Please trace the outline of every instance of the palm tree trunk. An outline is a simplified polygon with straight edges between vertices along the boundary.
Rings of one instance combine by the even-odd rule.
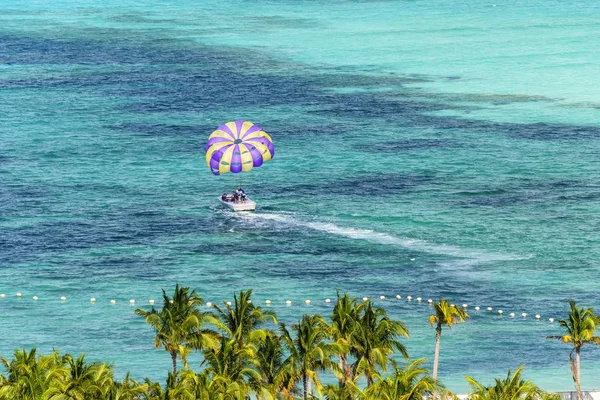
[[[373,378],[369,370],[368,369],[365,371],[365,375],[367,382],[367,388],[371,386],[374,382]]]
[[[439,356],[441,336],[442,329],[442,325],[439,321],[436,328],[436,340],[434,356],[434,360],[432,377],[435,385],[432,396],[433,400],[437,399],[437,380],[438,370]]]
[[[310,377],[307,377],[307,382],[308,394],[312,399],[312,381]]]
[[[577,392],[578,400],[582,400],[581,386],[580,365],[580,349],[578,346],[576,349],[576,388]]]
[[[306,374],[303,374],[302,378],[303,384],[303,399],[306,400],[307,400],[308,387],[307,376]]]
[[[339,386],[341,387],[345,386],[346,382],[350,380],[351,378],[351,372],[347,359],[347,355],[343,354],[339,355],[339,365],[342,372],[342,376],[339,380]]]
[[[172,359],[172,373],[174,377],[176,376],[177,372],[177,352],[175,351],[171,351],[173,352],[170,352]]]
[[[440,347],[440,343],[442,328],[441,323],[438,323],[438,324],[436,328],[436,340],[434,358],[433,372],[432,376],[434,380],[437,380],[438,371],[439,353]]]
[[[344,386],[346,378],[345,377],[345,371],[344,364],[343,355],[339,355],[339,365],[341,372],[342,370],[342,375],[339,379],[339,386],[340,388]]]

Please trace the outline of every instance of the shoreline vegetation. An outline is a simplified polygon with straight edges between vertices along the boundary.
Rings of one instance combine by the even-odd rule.
[[[156,333],[154,346],[167,352],[172,363],[165,362],[166,381],[162,383],[146,379],[139,381],[132,379],[129,371],[121,381],[115,379],[112,364],[86,361],[84,353],[77,357],[56,351],[47,355],[39,355],[36,349],[16,350],[12,359],[1,357],[0,399],[39,400],[243,400],[248,399],[271,400],[315,399],[342,400],[385,400],[456,399],[456,395],[445,388],[442,381],[437,379],[442,329],[464,321],[470,317],[465,311],[443,299],[433,304],[433,314],[428,318],[436,338],[432,375],[423,365],[426,359],[411,359],[402,341],[409,337],[409,329],[400,321],[390,318],[384,308],[376,307],[371,300],[362,301],[339,292],[331,314],[326,317],[316,314],[302,316],[300,320],[289,326],[277,320],[276,312],[252,304],[252,290],[235,293],[233,301],[211,306],[211,311],[203,311],[200,306],[205,302],[193,289],[176,285],[172,297],[163,289],[163,307],[134,310]],[[566,319],[558,320],[565,334],[561,336],[548,336],[571,346],[570,364],[578,399],[582,400],[580,373],[580,352],[585,343],[600,344],[600,337],[594,336],[599,320],[591,308],[579,308],[575,301],[569,301],[570,309]],[[471,390],[467,397],[471,400],[559,400],[560,395],[545,392],[532,382],[522,378],[523,365],[488,385],[466,376]],[[204,359],[196,370],[188,364],[187,358],[192,352],[199,352]],[[324,374],[335,377],[336,383],[324,384],[321,379]],[[394,354],[400,355],[405,361],[396,362]]]

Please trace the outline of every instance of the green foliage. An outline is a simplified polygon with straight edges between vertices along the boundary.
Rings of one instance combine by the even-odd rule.
[[[313,396],[312,391],[312,384],[314,384],[317,395],[320,395],[322,386],[319,377],[319,371],[337,370],[337,364],[330,359],[335,353],[335,344],[328,342],[329,330],[323,318],[318,315],[304,315],[299,323],[291,325],[293,336],[283,323],[280,325],[282,334],[281,336],[290,354],[287,362],[291,365],[289,370],[293,380],[302,383],[303,400]]]
[[[469,316],[466,312],[455,305],[449,304],[447,300],[440,299],[438,302],[434,303],[435,314],[429,317],[429,321],[431,325],[441,328],[441,326],[446,325],[450,328],[455,324],[460,322],[464,322]]]
[[[455,324],[465,321],[469,316],[466,312],[453,304],[449,304],[447,300],[440,299],[439,301],[433,304],[435,313],[429,317],[429,323],[436,328],[436,342],[434,356],[433,377],[435,381],[437,378],[440,347],[442,328],[445,325],[450,328]],[[436,393],[434,391],[434,398]]]
[[[580,349],[586,343],[600,344],[600,337],[594,336],[599,322],[598,317],[593,312],[593,308],[578,308],[576,302],[573,300],[569,300],[569,304],[570,308],[567,319],[558,319],[559,324],[565,331],[565,335],[557,336],[548,336],[549,339],[558,339],[565,343],[572,343],[574,349]]]
[[[408,331],[402,323],[389,317],[385,309],[375,307],[371,301],[360,301],[340,292],[329,319],[319,315],[305,315],[290,327],[280,322],[278,331],[268,328],[278,323],[275,313],[254,305],[251,299],[252,291],[235,293],[233,302],[213,307],[213,312],[201,311],[203,301],[194,290],[177,285],[171,299],[163,289],[163,306],[159,309],[135,310],[156,332],[154,347],[166,349],[172,357],[173,366],[164,384],[145,379],[142,383],[132,379],[128,372],[121,381],[114,380],[112,364],[85,361],[83,354],[78,357],[56,351],[48,355],[38,355],[36,349],[15,351],[13,359],[0,358],[5,374],[0,374],[0,400],[288,400],[324,398],[330,400],[418,400],[425,398],[455,398],[423,366],[424,360],[408,361],[400,367],[393,357],[397,354],[408,360],[408,353],[400,340],[408,336]],[[522,380],[520,369],[488,388],[467,376],[473,390],[470,400],[555,400],[552,396],[542,391],[529,381]],[[579,344],[598,341],[593,335],[597,321],[591,310],[578,309],[573,302],[569,320],[561,320],[561,326],[566,327],[568,339],[560,337],[564,342]],[[468,317],[465,312],[441,300],[429,321],[440,331],[442,325],[450,326]],[[204,360],[195,371],[188,366],[186,356],[193,351],[201,352]],[[324,373],[337,377],[337,384],[324,385],[321,380]],[[177,357],[183,361],[184,369],[176,371]]]
[[[485,386],[474,379],[468,376],[466,378],[472,388],[472,392],[469,397],[469,400],[560,400],[560,396],[542,391],[539,387],[529,380],[522,379],[522,371],[524,366],[520,366],[512,375],[509,369],[506,379],[496,379],[494,385],[490,386]]]
[[[49,355],[38,356],[35,348],[28,352],[23,349],[15,352],[13,361],[2,358],[2,362],[7,372],[6,376],[0,374],[0,399],[39,400],[131,400],[142,399],[142,395],[146,392],[146,385],[142,385],[130,378],[128,373],[122,382],[117,382],[113,380],[112,366],[104,363],[87,363],[83,354],[76,358],[69,354],[61,355],[56,351]]]
[[[370,400],[421,400],[430,395],[439,389],[443,389],[428,374],[428,370],[421,366],[425,361],[423,358],[412,362],[408,363],[404,369],[394,366],[394,370],[392,374],[386,378],[381,377],[371,386],[366,390],[366,398]]]
[[[355,329],[351,336],[351,353],[356,359],[352,368],[354,375],[365,375],[368,387],[373,383],[373,379],[377,372],[378,368],[385,372],[390,361],[390,357],[395,351],[401,354],[404,358],[408,358],[408,354],[406,348],[398,339],[400,336],[409,337],[409,333],[405,326],[400,322],[391,319],[383,308],[374,308],[372,302],[368,301],[364,307],[358,312],[358,318],[355,325]]]
[[[163,307],[159,310],[153,307],[149,312],[138,308],[134,312],[144,318],[146,322],[154,328],[156,335],[154,344],[156,348],[163,347],[172,356],[172,372],[176,376],[176,361],[178,356],[187,369],[187,355],[194,349],[202,349],[214,347],[218,342],[218,335],[213,331],[204,327],[209,323],[218,324],[217,320],[212,314],[200,311],[200,307],[203,303],[203,299],[198,296],[194,289],[190,292],[189,288],[176,286],[173,298],[169,297],[163,289]]]
[[[582,400],[581,385],[580,362],[580,351],[585,343],[600,344],[600,337],[594,335],[597,329],[599,322],[599,318],[594,313],[592,308],[578,308],[575,300],[569,300],[569,304],[570,308],[567,319],[559,319],[559,324],[565,331],[565,335],[553,336],[547,336],[547,339],[557,339],[563,342],[572,344],[573,348],[570,354],[570,363],[574,382],[579,400]]]

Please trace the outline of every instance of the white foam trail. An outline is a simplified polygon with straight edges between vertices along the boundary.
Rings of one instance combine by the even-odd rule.
[[[423,240],[402,238],[385,233],[376,232],[372,230],[364,229],[343,227],[332,223],[302,221],[297,219],[290,215],[280,214],[270,214],[252,213],[240,217],[255,220],[272,221],[293,226],[306,227],[314,230],[354,239],[358,239],[380,244],[392,245],[419,252],[465,259],[471,260],[480,263],[499,261],[521,260],[534,257],[533,255],[523,256],[507,254],[490,253],[482,251],[464,249],[458,246],[434,244]]]

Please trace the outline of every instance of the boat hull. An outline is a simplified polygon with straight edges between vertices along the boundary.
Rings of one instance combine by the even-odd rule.
[[[245,201],[241,201],[237,203],[230,202],[226,202],[222,201],[220,197],[218,199],[221,204],[236,212],[243,211],[255,211],[256,207],[256,203],[250,199],[248,198],[247,197]]]

